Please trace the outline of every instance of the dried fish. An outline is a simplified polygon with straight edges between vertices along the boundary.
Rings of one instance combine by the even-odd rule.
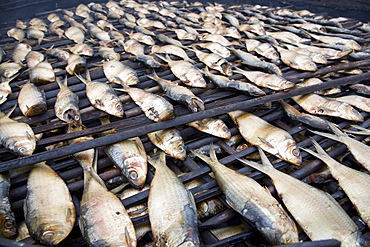
[[[107,113],[117,117],[123,117],[124,112],[122,104],[120,100],[115,92],[111,86],[104,82],[92,81],[88,69],[86,74],[87,78],[85,79],[79,75],[75,75],[86,85],[86,94],[91,104],[96,108]]]
[[[74,75],[75,73],[79,73],[83,72],[86,68],[87,60],[79,55],[73,54],[71,54],[68,59],[68,63],[66,66],[66,70],[70,75]]]
[[[173,246],[178,246],[182,245],[187,246],[200,246],[200,242],[198,234],[197,221],[197,211],[193,196],[185,187],[178,177],[166,166],[166,158],[165,153],[161,152],[158,160],[150,159],[147,160],[157,169],[151,184],[148,199],[148,203],[149,217],[151,224],[152,231],[155,241],[158,246],[164,245]]]
[[[308,149],[302,148],[301,149],[318,158],[325,162],[329,168],[332,175],[338,182],[339,186],[342,188],[354,205],[359,214],[366,224],[370,226],[370,214],[368,206],[370,202],[369,200],[370,198],[367,194],[369,190],[370,186],[370,175],[356,170],[346,166],[340,163],[328,155],[316,141],[312,139],[313,144],[315,147],[318,153],[312,151]]]
[[[20,43],[16,45],[13,51],[12,56],[13,61],[17,63],[20,63],[24,61],[27,55],[32,49],[32,47],[30,45],[22,43]]]
[[[8,79],[13,77],[14,76],[20,71],[22,67],[23,66],[18,63],[15,63],[7,61],[8,62],[1,63],[0,66],[0,74],[2,78],[8,78]]]
[[[115,52],[114,48],[104,46],[100,46],[99,50],[98,52],[101,57],[107,60],[120,60],[120,54],[116,52]]]
[[[132,32],[128,34],[130,39],[133,39],[150,46],[154,46],[155,44],[154,40],[153,39],[150,35],[147,35],[141,32],[138,32],[134,33]]]
[[[143,145],[139,137],[135,137],[108,145],[104,146],[104,150],[107,155],[112,161],[116,167],[120,170],[122,174],[129,182],[132,186],[138,189],[142,189],[144,185],[146,180],[147,170],[147,156]],[[106,124],[110,123],[108,118],[101,118],[100,120],[102,124]],[[114,131],[107,131],[102,133],[103,136],[116,133]]]
[[[192,153],[207,163],[211,168],[215,175],[217,181],[226,197],[227,202],[230,206],[244,217],[248,219],[255,224],[258,230],[268,239],[271,244],[281,244],[294,243],[298,242],[298,232],[297,228],[286,212],[274,197],[253,179],[239,173],[219,163],[216,156],[215,152],[212,148],[210,158],[194,152]]]
[[[103,71],[105,75],[109,82],[119,84],[121,85],[121,81],[122,81],[128,85],[135,85],[139,83],[139,79],[137,74],[135,70],[128,66],[117,60],[113,60],[109,61],[103,62]],[[117,78],[121,79],[119,80],[115,79]]]
[[[24,116],[30,117],[33,116],[39,115],[45,112],[46,112],[47,108],[46,98],[43,90],[39,89],[35,84],[29,82],[25,84],[23,84],[21,89],[18,95],[18,104],[20,109]]]
[[[188,88],[178,85],[178,84],[171,81],[160,78],[153,70],[153,76],[151,76],[147,75],[147,77],[157,82],[162,88],[165,92],[167,97],[171,98],[172,100],[179,101],[183,103],[193,112],[197,112],[205,109],[203,101],[192,93]]]
[[[280,47],[276,47],[280,54],[280,57],[283,62],[287,65],[295,69],[307,71],[315,71],[318,69],[316,65],[310,56],[299,53],[291,50],[287,50]]]
[[[45,53],[48,55],[55,57],[59,60],[65,62],[67,62],[70,56],[70,54],[69,52],[62,49],[57,48],[53,48],[53,46],[45,50]]]
[[[230,57],[231,54],[229,50],[224,46],[216,42],[207,42],[203,43],[196,43],[191,45],[194,46],[199,46],[203,48],[205,48],[211,51],[212,52],[217,54],[225,58]]]
[[[268,175],[272,180],[286,207],[311,240],[337,239],[341,242],[341,246],[362,246],[364,241],[356,225],[339,204],[328,194],[305,183],[274,168],[261,149],[259,149],[263,164],[261,164],[251,161],[239,159],[243,163],[252,167]]]
[[[85,38],[84,32],[78,27],[72,26],[65,31],[65,36],[69,39],[73,41],[78,44],[82,44],[84,42]]]
[[[2,77],[2,82],[0,84],[0,104],[2,104],[6,101],[9,94],[12,93],[12,90],[9,84],[12,80],[18,76],[18,74],[17,74],[10,78]]]
[[[210,68],[214,69],[227,76],[232,76],[232,72],[231,65],[226,59],[219,55],[215,53],[206,53],[196,49],[192,49],[200,61],[201,61]]]
[[[168,63],[173,74],[178,78],[185,84],[189,86],[196,87],[204,88],[206,87],[206,83],[205,79],[204,79],[201,71],[195,66],[189,62],[185,61],[186,60],[181,61],[177,60],[171,60],[167,54],[167,57],[165,58],[161,56],[157,55],[160,58]]]
[[[225,122],[218,118],[205,118],[203,119],[202,119],[187,123],[186,125],[190,126],[197,129],[198,130],[221,138],[230,139],[231,137],[231,133]]]
[[[68,188],[65,183],[54,170],[44,163],[37,163],[34,166],[29,175],[27,183],[27,193],[24,205],[24,215],[27,227],[32,238],[41,243],[47,245],[56,245],[68,236],[74,225],[76,218],[76,211],[70,194]]]
[[[137,41],[133,39],[129,39],[131,40],[128,40],[123,44],[125,51],[132,54],[137,56],[142,55],[144,55],[144,46]]]
[[[68,48],[73,54],[80,55],[89,56],[93,56],[94,52],[92,47],[90,45],[83,43],[81,44],[76,44],[76,45],[72,47],[68,47]]]
[[[15,238],[17,234],[17,226],[14,214],[11,205],[9,198],[10,184],[10,180],[9,173],[5,172],[4,173],[0,173],[0,237],[9,238]]]
[[[185,160],[186,156],[186,150],[184,142],[182,137],[180,133],[177,129],[173,128],[169,128],[171,129],[165,129],[149,133],[147,135],[150,141],[156,146],[170,156],[176,158],[176,159]]]
[[[253,114],[238,110],[228,113],[235,123],[244,139],[250,143],[257,146],[270,153],[278,157],[295,165],[300,165],[302,161],[301,155],[295,141],[291,135],[286,131],[270,124],[261,118],[260,118]]]
[[[170,43],[170,45],[166,45],[162,46],[154,45],[152,46],[151,51],[152,53],[156,53],[171,54],[180,57],[186,61],[191,63],[195,63],[195,61],[189,58],[187,54],[182,48],[175,45],[171,45]]]
[[[40,62],[34,67],[30,69],[29,74],[29,78],[32,83],[39,84],[44,84],[55,81],[55,74],[51,64],[47,62]]]
[[[17,28],[13,28],[7,31],[8,38],[9,37],[13,38],[18,41],[22,41],[25,40],[25,36],[26,36],[25,32],[21,29]]]
[[[27,55],[25,59],[26,59],[27,64],[28,68],[32,68],[36,66],[36,65],[44,60],[44,55],[42,53],[35,51],[30,51]]]
[[[370,100],[369,98],[357,95],[345,95],[347,96],[343,96],[334,98],[332,99],[338,100],[338,101],[347,103],[363,111],[370,112]]]
[[[219,75],[215,75],[211,73],[208,69],[208,67],[207,66],[204,70],[205,76],[211,79],[212,82],[220,88],[233,89],[235,89],[239,91],[246,92],[251,95],[254,96],[258,96],[267,95],[264,91],[260,89],[256,86],[247,82],[245,82],[237,80],[231,80],[227,77]]]
[[[57,98],[54,107],[56,116],[63,121],[70,123],[76,122],[81,120],[81,118],[78,103],[79,105],[79,100],[78,96],[69,89],[67,83],[68,83],[67,78],[66,76],[63,83],[58,78],[57,80],[60,90],[57,95]]]

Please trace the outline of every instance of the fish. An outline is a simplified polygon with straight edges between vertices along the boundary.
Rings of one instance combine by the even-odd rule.
[[[182,45],[182,43],[181,42],[177,40],[166,36],[167,35],[161,34],[157,34],[156,36],[158,40],[162,41],[160,42],[171,44],[179,47],[185,49],[187,49],[187,47]]]
[[[248,31],[258,35],[266,35],[266,32],[264,28],[261,24],[257,23],[253,23],[255,24],[242,24],[237,27],[239,31]]]
[[[204,79],[201,71],[194,65],[184,60],[171,60],[167,54],[165,58],[161,56],[157,55],[158,57],[167,62],[173,74],[179,79],[186,85],[193,87],[205,88],[206,87],[206,83],[205,79]]]
[[[84,171],[89,171],[93,169],[94,160],[95,154],[95,150],[96,149],[92,148],[91,149],[87,149],[76,153],[73,153],[73,156],[77,161]],[[81,131],[86,129],[86,126],[83,125],[81,121],[76,121],[74,122],[68,123],[66,132],[69,133]],[[68,140],[68,145],[71,145],[83,142],[92,140],[94,139],[92,135],[86,135],[84,136],[83,136]]]
[[[113,30],[118,31],[113,25],[113,24],[108,22],[105,20],[102,19],[100,20],[96,23],[98,27],[99,27],[103,30],[108,30],[112,31]],[[109,35],[109,32],[108,33]]]
[[[108,33],[111,39],[117,43],[118,45],[123,46],[125,38],[123,34],[118,31],[113,30],[109,30],[111,31],[108,31]]]
[[[70,54],[69,52],[62,49],[57,48],[53,48],[53,46],[45,50],[45,53],[48,55],[55,57],[59,60],[63,62],[67,62],[70,56]]]
[[[135,137],[108,145],[105,145],[103,149],[107,155],[114,164],[120,170],[122,174],[134,188],[139,189],[143,188],[146,180],[147,172],[147,156],[145,151],[144,146],[139,137]],[[106,124],[110,123],[108,118],[100,118],[101,124]],[[104,136],[117,133],[113,130],[114,131],[107,131],[102,133],[102,136]]]
[[[309,126],[317,129],[330,130],[330,125],[329,127],[328,121],[316,116],[304,113],[299,112],[298,110],[291,105],[287,103],[283,100],[279,100],[279,101],[282,106],[284,111],[288,116],[290,118],[293,120],[298,121],[305,124]]]
[[[260,171],[271,178],[284,204],[293,217],[312,241],[328,239],[336,239],[341,242],[341,246],[363,246],[363,239],[357,226],[338,203],[327,193],[303,182],[274,168],[263,151],[259,149],[260,154],[263,164],[243,159],[239,159],[239,161]]]
[[[27,55],[25,59],[26,59],[26,61],[28,68],[32,68],[36,66],[36,65],[44,60],[44,55],[42,53],[35,51],[30,51]]]
[[[325,115],[338,117],[349,120],[363,122],[363,116],[355,109],[347,103],[329,99],[325,98],[324,97],[314,93],[307,94],[293,97],[291,98],[302,108],[306,111],[312,114]]]
[[[13,28],[7,31],[7,36],[12,38],[16,40],[21,42],[21,41],[25,40],[26,33],[25,35],[25,33],[22,29],[18,28],[14,27],[16,28]]]
[[[130,32],[132,33],[128,33],[130,39],[133,39],[145,44],[151,46],[155,45],[155,42],[151,36],[140,32]]]
[[[200,111],[205,110],[204,102],[198,97],[192,93],[192,91],[186,87],[177,84],[177,83],[167,80],[160,78],[153,70],[153,76],[151,76],[147,75],[147,77],[157,82],[162,88],[165,92],[167,97],[168,97],[173,100],[178,101],[186,105],[192,112],[196,112]]]
[[[139,79],[137,74],[135,70],[119,61],[120,60],[112,60],[104,62],[103,63],[103,70],[104,74],[108,80],[109,82],[119,84],[121,85],[121,81],[125,82],[128,85],[135,85],[139,83]],[[115,79],[117,78],[121,79],[119,80]]]
[[[230,25],[234,27],[238,27],[240,24],[238,18],[237,18],[233,15],[232,14],[222,13],[222,16],[229,21]]]
[[[161,8],[158,12],[159,14],[163,16],[167,16],[171,18],[173,18],[177,17],[177,15],[171,11],[165,8]]]
[[[181,28],[185,30],[187,32],[193,34],[197,36],[199,35],[199,32],[194,28],[193,27],[182,24],[178,26],[180,27],[178,28]]]
[[[185,160],[186,156],[186,150],[185,146],[184,141],[179,131],[175,128],[168,128],[170,129],[165,129],[149,133],[147,135],[150,141],[157,147],[163,151],[168,155],[177,159],[184,160]]]
[[[29,76],[30,82],[34,83],[38,85],[40,84],[44,84],[55,81],[55,74],[53,68],[51,64],[47,62],[41,62],[39,63],[29,70]]]
[[[140,32],[147,35],[151,36],[156,37],[156,34],[153,32],[143,27],[139,26],[135,26],[134,29],[135,31]]]
[[[315,39],[327,44],[338,45],[343,45],[349,48],[354,50],[361,51],[362,48],[361,47],[356,41],[350,39],[346,39],[337,37],[329,36],[317,35],[310,33],[311,36]]]
[[[0,64],[0,74],[2,78],[8,78],[8,79],[13,77],[14,76],[22,69],[22,65],[21,64],[7,61]]]
[[[233,71],[236,73],[239,73],[246,77],[247,79],[257,85],[262,87],[266,87],[278,91],[292,88],[296,85],[293,82],[286,80],[282,77],[279,76],[275,74],[270,74],[258,71],[249,71],[243,70],[235,66]]]
[[[10,180],[9,173],[7,172],[3,172],[1,173],[0,174],[0,237],[5,238],[15,238],[17,235],[17,226],[13,210],[12,209],[11,204],[9,198],[10,185]]]
[[[280,59],[281,57],[282,62],[291,67],[298,70],[309,71],[315,71],[318,69],[316,64],[315,64],[310,56],[290,50],[287,50],[280,47],[276,47],[280,54]]]
[[[276,62],[280,59],[280,57],[278,53],[272,45],[268,43],[261,43],[253,50],[257,53],[264,57],[271,60],[271,61]]]
[[[301,87],[305,87],[309,86],[316,85],[324,83],[321,79],[313,77],[311,78],[305,79],[304,81],[296,84],[295,87],[297,88]],[[322,90],[316,91],[314,93],[322,95],[327,95],[340,93],[341,92],[340,88],[336,87],[331,88],[326,90]]]
[[[187,32],[186,30],[180,29],[174,29],[176,28],[170,30],[175,32],[178,39],[181,40],[188,40],[195,41],[197,39],[197,35],[196,35],[192,33]]]
[[[86,28],[87,26],[88,31],[91,36],[92,37],[104,42],[110,42],[112,41],[108,33],[109,32],[106,32],[94,24],[87,22],[89,23],[85,23]]]
[[[289,49],[289,50],[294,51],[301,54],[307,55],[311,58],[313,62],[321,64],[327,64],[327,60],[325,56],[323,54],[316,52],[309,51],[308,49],[302,48],[301,48],[287,44],[284,45]]]
[[[220,34],[202,34],[204,35],[199,35],[198,38],[203,41],[207,41],[220,43],[221,45],[226,46],[237,45],[241,45],[236,41],[231,41],[233,42],[228,41],[225,37]]]
[[[46,96],[45,95],[44,91],[38,88],[35,84],[28,82],[26,84],[22,85],[21,89],[18,95],[18,104],[20,109],[24,116],[29,117],[39,115],[46,112],[47,108]]]
[[[104,46],[100,46],[99,50],[98,51],[99,55],[103,58],[107,60],[120,60],[120,54],[116,52],[115,52],[114,48]]]
[[[118,117],[123,117],[124,112],[122,104],[119,98],[111,86],[104,82],[92,81],[90,75],[88,69],[86,74],[87,78],[85,79],[80,75],[76,75],[86,86],[86,93],[87,97],[92,105],[96,108],[109,114]]]
[[[227,203],[236,211],[256,225],[257,228],[268,241],[273,245],[280,244],[296,243],[299,241],[297,228],[293,220],[289,218],[288,214],[274,197],[263,187],[253,179],[237,172],[225,166],[218,161],[215,151],[211,149],[210,157],[193,152],[193,154],[208,164],[214,173],[217,182],[226,198]]]
[[[45,33],[39,29],[32,26],[28,28],[27,34],[27,38],[32,39],[37,39],[38,41],[39,46],[44,39],[45,35]],[[46,31],[48,31],[47,28]]]
[[[68,236],[74,225],[76,218],[76,211],[69,191],[67,186],[61,177],[51,168],[43,162],[34,165],[28,177],[27,186],[27,193],[24,204],[24,218],[31,237],[39,243],[51,246],[52,245],[56,245]]]
[[[219,118],[213,118],[206,118],[187,123],[185,124],[192,127],[198,130],[212,135],[218,137],[226,139],[230,139],[231,137],[231,133],[229,129],[223,120]]]
[[[137,41],[133,39],[130,39],[126,41],[123,46],[124,46],[125,51],[132,54],[137,56],[142,55],[144,55],[144,46]]]
[[[161,68],[163,65],[154,58],[153,56],[149,55],[139,55],[137,56],[129,57],[129,59],[131,59],[135,61],[138,61],[143,63],[151,68]]]
[[[23,21],[19,20],[16,20],[16,27],[20,29],[26,29],[27,27],[27,23]]]
[[[312,140],[313,144],[317,151],[317,153],[305,148],[301,148],[301,149],[325,162],[329,169],[333,177],[337,180],[339,185],[344,191],[355,207],[355,208],[361,217],[368,226],[370,225],[370,212],[368,206],[370,202],[370,196],[367,196],[370,186],[370,175],[360,171],[358,171],[342,164],[334,159],[328,155],[322,147],[313,139]]]
[[[0,105],[4,103],[6,101],[9,94],[12,93],[12,90],[9,84],[11,81],[15,79],[18,75],[19,74],[15,74],[14,76],[10,78],[2,77],[2,82],[0,84]]]
[[[268,34],[269,36],[287,43],[293,44],[304,43],[310,42],[310,39],[305,38],[301,38],[301,37],[293,33],[286,31],[281,31],[279,32],[266,32],[267,36]]]
[[[69,58],[68,59],[68,63],[65,68],[65,70],[69,73],[67,74],[73,75],[76,73],[80,73],[84,71],[86,68],[86,66],[87,62],[85,58],[75,54],[71,54]]]
[[[200,46],[201,48],[205,48],[212,52],[217,54],[225,58],[230,57],[231,55],[230,51],[224,46],[216,42],[206,42],[204,43],[196,43],[191,45],[194,46]]]
[[[237,110],[238,111],[229,112],[228,114],[232,119],[237,126],[241,134],[246,141],[254,145],[259,147],[268,152],[286,161],[295,165],[300,165],[302,161],[301,154],[293,137],[286,131],[272,125],[258,116],[243,111]]]
[[[12,54],[12,58],[14,62],[19,63],[23,62],[25,59],[27,55],[32,49],[32,47],[30,45],[22,43],[18,43],[15,47]]]
[[[136,21],[137,25],[142,26],[140,27],[147,28],[154,27],[158,29],[164,29],[167,27],[160,21],[152,20],[145,18],[141,18]]]
[[[308,45],[297,43],[296,45],[301,48],[309,50],[309,51],[318,53],[324,55],[325,58],[330,60],[334,60],[343,58],[352,53],[352,50],[343,50],[343,51],[330,48],[318,47],[314,45]]]
[[[157,246],[200,246],[200,242],[197,225],[197,211],[193,196],[185,187],[179,178],[166,165],[166,158],[165,153],[161,152],[158,159],[148,159],[151,165],[155,166],[156,171],[150,186],[148,201],[149,218],[151,225],[153,235]]]
[[[246,92],[251,95],[254,96],[262,96],[267,94],[262,90],[256,86],[250,83],[237,80],[231,80],[227,77],[219,75],[215,75],[211,73],[208,69],[208,67],[206,67],[203,71],[206,77],[207,77],[216,85],[220,88],[231,89],[235,89],[239,91]]]
[[[69,88],[67,84],[68,83],[67,78],[66,76],[63,83],[58,78],[57,81],[60,89],[56,97],[57,97],[54,107],[55,113],[57,117],[61,120],[65,122],[70,123],[76,122],[81,120],[81,117],[79,107],[79,97],[70,89]]]
[[[171,103],[161,96],[159,95],[147,92],[139,88],[129,87],[125,82],[121,81],[121,85],[123,86],[123,89],[116,89],[128,93],[131,98],[142,110],[147,118],[151,119],[153,121],[158,122],[173,118],[175,117],[174,107]],[[120,80],[118,77],[115,79]]]
[[[346,133],[342,132],[339,128],[334,125],[330,123],[329,124],[329,125],[334,135],[328,133],[311,130],[310,129],[311,132],[342,143],[345,144],[354,157],[363,167],[369,171],[370,171],[370,164],[369,159],[370,157],[368,152],[369,150],[369,146],[353,138],[349,137]]]
[[[64,33],[67,38],[73,41],[78,44],[82,44],[83,43],[85,39],[85,35],[83,31],[79,27],[71,26]]]
[[[370,100],[369,98],[357,95],[348,95],[339,97],[332,98],[338,101],[347,103],[357,108],[367,112],[370,112]]]
[[[72,47],[68,47],[68,48],[73,54],[80,55],[89,56],[93,56],[94,54],[93,48],[89,45],[84,43],[80,43],[78,44],[77,44]]]
[[[88,171],[84,170],[84,189],[81,201],[80,202],[80,215],[79,224],[82,234],[88,245],[92,246],[96,245],[111,246],[122,246],[135,247],[137,241],[133,224],[122,202],[112,193],[108,191],[104,183],[96,173],[94,169]]]
[[[197,49],[192,49],[193,51],[201,62],[202,62],[207,66],[212,69],[214,69],[227,76],[232,76],[232,72],[231,65],[226,59],[219,55],[215,53],[209,53],[203,52]]]
[[[356,84],[352,84],[348,87],[355,90],[358,92],[356,93],[358,93],[366,95],[370,95],[370,86],[365,84],[358,83]]]
[[[152,46],[151,51],[153,53],[158,53],[171,54],[177,56],[181,58],[185,61],[192,63],[195,63],[195,61],[188,57],[187,53],[180,47],[173,45],[169,44],[171,45],[166,45],[162,46],[154,45]]]
[[[14,120],[10,118],[10,116],[14,110],[16,106],[10,111],[6,114],[0,111],[0,142],[3,146],[19,156],[26,156],[30,155],[35,151],[36,145],[36,138],[34,133],[31,127],[26,123],[21,123]]]
[[[245,64],[248,66],[255,68],[257,68],[268,71],[270,73],[275,74],[281,77],[282,77],[282,73],[280,69],[277,65],[268,62],[262,61],[260,59],[253,55],[238,49],[232,48],[230,48],[231,51],[243,61],[241,62]]]

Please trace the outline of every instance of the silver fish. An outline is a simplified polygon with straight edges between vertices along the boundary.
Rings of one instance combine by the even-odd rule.
[[[24,61],[27,55],[32,49],[32,47],[30,45],[22,43],[20,43],[16,45],[13,51],[12,56],[13,61],[17,63],[20,63]]]
[[[193,49],[194,53],[195,53],[199,60],[209,67],[209,68],[214,69],[227,76],[232,76],[232,72],[231,65],[226,59],[219,55],[215,53],[208,53],[195,49]]]
[[[69,39],[73,41],[78,44],[82,44],[84,42],[85,38],[84,32],[79,28],[74,26],[70,26],[65,32],[65,36]]]
[[[80,73],[84,71],[86,68],[86,66],[87,62],[85,58],[75,54],[71,54],[68,59],[68,63],[65,68],[68,73],[68,74],[73,75],[76,73]]]
[[[260,89],[256,86],[250,83],[237,80],[231,80],[227,77],[219,75],[215,75],[211,73],[208,69],[208,67],[207,66],[204,70],[205,76],[211,79],[212,82],[220,88],[233,89],[235,89],[239,91],[246,92],[251,95],[253,96],[257,96],[266,95],[264,91]]]
[[[111,86],[104,82],[92,81],[88,69],[87,72],[87,78],[85,79],[79,75],[76,75],[82,82],[86,84],[86,94],[91,104],[96,108],[107,113],[117,117],[123,117],[124,112],[122,104],[120,100],[115,92]]]
[[[217,54],[225,58],[230,57],[231,55],[230,51],[224,46],[216,42],[207,42],[203,43],[198,43],[191,45],[194,46],[199,46],[203,48],[205,48],[211,51],[212,52]]]
[[[151,51],[153,53],[158,53],[171,54],[180,57],[186,61],[191,63],[195,63],[195,61],[189,58],[186,52],[180,47],[173,45],[169,44],[171,45],[157,46],[159,45],[153,45]]]
[[[56,245],[68,236],[74,225],[76,218],[76,211],[70,194],[67,186],[60,176],[45,163],[37,163],[34,166],[29,175],[27,183],[27,193],[24,205],[24,215],[27,227],[32,238],[41,243],[47,245]]]
[[[25,84],[23,84],[21,89],[18,95],[18,104],[20,109],[24,116],[30,117],[33,116],[39,115],[45,112],[46,112],[47,108],[46,97],[43,90],[39,89],[35,84],[29,82]]]
[[[139,79],[137,74],[135,70],[128,66],[117,60],[113,60],[109,61],[103,62],[103,71],[105,75],[109,82],[114,83],[121,84],[121,81],[125,82],[128,85],[135,85],[139,83]],[[117,78],[121,79],[119,80],[115,79]]]
[[[257,146],[274,155],[295,165],[300,165],[302,161],[302,158],[296,143],[292,136],[286,131],[270,124],[261,118],[260,118],[253,114],[238,110],[228,113],[235,123],[244,139],[250,143]]]
[[[61,82],[58,78],[57,80],[60,90],[57,95],[57,98],[54,107],[56,116],[63,121],[70,123],[80,121],[81,119],[79,108],[78,103],[79,105],[79,97],[68,88],[67,82],[67,77],[65,77],[64,82]]]
[[[197,156],[208,164],[211,168],[215,175],[216,180],[226,197],[227,202],[230,206],[244,217],[248,219],[254,223],[259,231],[268,239],[271,244],[277,244],[298,243],[298,231],[296,226],[287,213],[278,202],[268,191],[253,179],[239,173],[219,163],[216,156],[215,151],[211,148],[211,156],[209,157],[193,152]]]
[[[138,88],[130,87],[122,81],[121,82],[122,87],[123,85],[123,89],[116,89],[128,93],[132,100],[141,108],[144,113],[146,117],[156,122],[163,121],[175,117],[175,114],[174,110],[173,105],[164,98],[162,96],[144,91],[145,90]],[[119,77],[115,79],[120,80]]]
[[[218,118],[205,118],[203,119],[202,119],[187,123],[186,125],[190,126],[197,129],[198,130],[221,138],[230,139],[231,137],[231,133],[225,122]]]
[[[138,189],[142,189],[146,181],[147,169],[147,158],[145,150],[140,138],[136,137],[108,145],[104,146],[104,150],[107,155],[112,161],[117,168],[119,168],[122,174],[129,182],[132,186]],[[106,118],[100,118],[102,124],[108,124],[109,120]],[[114,131],[107,131],[102,133],[103,136],[116,133]]]
[[[30,69],[29,74],[29,78],[32,83],[39,84],[44,84],[55,81],[55,74],[53,68],[51,64],[47,62],[40,62],[32,68]]]
[[[263,165],[249,160],[239,159],[243,163],[252,167],[268,175],[272,180],[285,205],[294,218],[309,237],[313,241],[333,238],[341,241],[341,246],[363,246],[363,240],[361,234],[356,225],[339,204],[330,195],[303,182],[274,168],[262,150],[259,150]]]
[[[182,137],[180,133],[177,129],[173,128],[169,129],[165,129],[149,133],[147,135],[150,141],[156,146],[170,156],[176,158],[176,159],[185,160],[186,156],[186,150],[184,142]]]
[[[0,104],[2,104],[6,101],[9,94],[12,93],[12,90],[9,84],[12,80],[18,76],[18,74],[17,74],[10,78],[2,77],[2,82],[0,84]]]
[[[10,182],[10,178],[8,173],[0,173],[0,237],[9,238],[15,238],[17,234],[17,226],[13,211],[11,207],[10,201],[9,198]]]
[[[151,183],[148,199],[149,218],[151,223],[152,232],[157,246],[200,246],[200,242],[198,234],[197,221],[197,212],[195,203],[192,194],[188,191],[180,180],[166,165],[166,158],[165,153],[161,152],[158,160],[148,159],[148,160],[156,169],[154,177]],[[169,217],[162,217],[165,215]]]
[[[171,81],[160,78],[154,71],[152,76],[147,75],[147,77],[157,82],[162,88],[165,92],[167,97],[171,98],[172,100],[179,101],[183,103],[193,112],[197,112],[205,109],[203,101],[192,93],[191,90],[185,87],[178,85],[178,84]]]

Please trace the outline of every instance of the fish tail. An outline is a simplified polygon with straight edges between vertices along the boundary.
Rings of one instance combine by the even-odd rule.
[[[157,159],[153,158],[148,155],[147,158],[147,159],[149,163],[150,164],[154,167],[157,168],[159,166],[165,165],[166,163],[166,155],[165,153],[161,151],[159,154],[159,155]]]
[[[259,152],[262,162],[262,164],[252,161],[244,159],[237,159],[240,161],[245,164],[250,166],[255,169],[266,174],[266,175],[270,175],[275,169],[272,165],[270,161],[268,159],[265,153],[258,147]]]
[[[315,134],[319,135],[335,140],[340,142],[341,141],[343,140],[339,137],[341,137],[344,135],[340,136],[339,136],[323,132],[311,130],[309,128],[309,131]]]
[[[218,159],[217,159],[213,144],[212,143],[210,153],[210,157],[207,157],[207,156],[200,153],[196,152],[192,150],[191,149],[192,154],[196,156],[208,164],[210,164],[210,165],[214,162],[218,162]]]
[[[84,177],[84,188],[87,188],[87,186],[90,180],[93,179],[94,179],[99,182],[102,186],[106,188],[106,186],[104,182],[100,177],[97,172],[97,168],[98,152],[95,152],[94,160],[93,162],[93,166],[86,169],[83,169]]]
[[[85,84],[89,83],[88,82],[87,80],[83,78],[80,74],[74,73],[77,78]]]
[[[159,78],[160,80],[160,78],[153,69],[153,76],[147,75],[147,77],[155,81],[158,81]]]
[[[62,86],[67,87],[67,82],[68,84],[67,77],[66,75],[65,78],[63,82],[58,78],[56,80],[60,89],[61,88],[64,87]]]
[[[334,126],[336,125],[328,121],[327,122],[328,124],[331,129],[336,136],[341,137],[348,137],[348,135],[340,130],[337,126]]]
[[[309,149],[308,149],[301,147],[299,148],[310,154],[320,159],[321,159],[325,158],[330,157],[325,151],[317,142],[317,141],[313,139],[311,140],[312,142],[314,147],[316,148],[317,152],[317,153]]]
[[[10,116],[14,111],[17,107],[18,104],[15,104],[7,114],[4,114],[8,117],[10,117]]]
[[[127,85],[128,84],[121,79],[122,78],[116,77],[114,78],[119,81],[123,88],[122,89],[118,88],[114,89],[116,90],[123,91],[125,92],[131,88]]]

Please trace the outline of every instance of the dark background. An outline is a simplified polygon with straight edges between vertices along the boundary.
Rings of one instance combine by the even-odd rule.
[[[214,1],[198,0],[204,3],[211,2],[215,2],[227,4],[253,4],[251,5],[259,4],[273,7],[280,6],[288,7],[295,10],[300,10],[305,9],[318,14],[326,13],[332,17],[337,17],[341,16],[345,17],[349,17],[366,22],[370,21],[370,0],[218,0]],[[71,8],[76,6],[80,3],[86,4],[92,2],[106,2],[109,0],[33,0],[0,0],[0,25],[7,26],[14,23],[16,19],[27,20],[33,18],[35,13],[38,13],[50,11],[60,8]],[[191,0],[187,2],[192,2]]]

